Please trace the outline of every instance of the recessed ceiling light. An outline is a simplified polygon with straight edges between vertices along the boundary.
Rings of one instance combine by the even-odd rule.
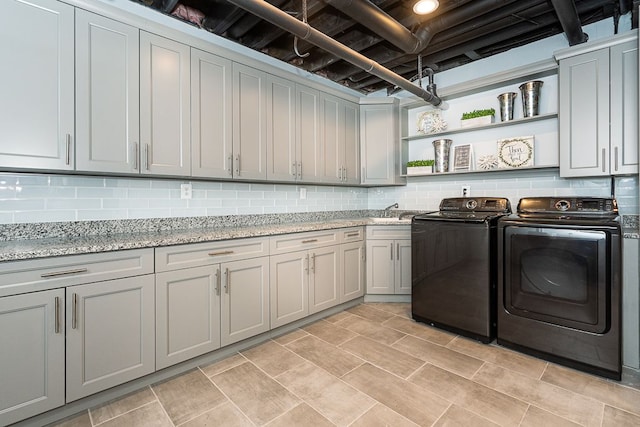
[[[420,15],[424,15],[430,13],[434,11],[438,8],[439,4],[439,0],[419,0],[414,4],[413,9],[414,13]]]

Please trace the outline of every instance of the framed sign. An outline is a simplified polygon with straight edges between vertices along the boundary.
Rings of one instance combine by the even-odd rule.
[[[465,145],[454,146],[453,170],[471,170],[471,162],[472,152],[470,143]]]
[[[498,140],[498,150],[499,168],[514,168],[525,167],[534,165],[534,136],[526,136],[524,137],[520,137]]]

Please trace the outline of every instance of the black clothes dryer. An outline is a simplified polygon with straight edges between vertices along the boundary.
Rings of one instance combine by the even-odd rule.
[[[498,344],[581,370],[619,380],[621,375],[621,230],[615,198],[544,198],[521,198],[516,214],[501,218],[498,223],[499,278],[498,299]]]

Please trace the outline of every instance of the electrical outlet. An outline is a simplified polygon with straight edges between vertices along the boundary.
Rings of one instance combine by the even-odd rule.
[[[461,187],[462,197],[470,197],[470,186],[468,185],[464,185]]]
[[[191,199],[192,197],[192,185],[190,184],[181,184],[181,199]]]
[[[307,189],[305,188],[300,188],[300,199],[306,199],[307,197]]]

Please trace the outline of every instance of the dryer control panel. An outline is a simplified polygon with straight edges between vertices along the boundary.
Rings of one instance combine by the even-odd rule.
[[[618,215],[617,201],[612,198],[576,198],[566,197],[562,198],[546,197],[536,197],[534,198],[523,198],[519,201],[517,212],[528,214],[560,214],[565,213],[593,215]]]

